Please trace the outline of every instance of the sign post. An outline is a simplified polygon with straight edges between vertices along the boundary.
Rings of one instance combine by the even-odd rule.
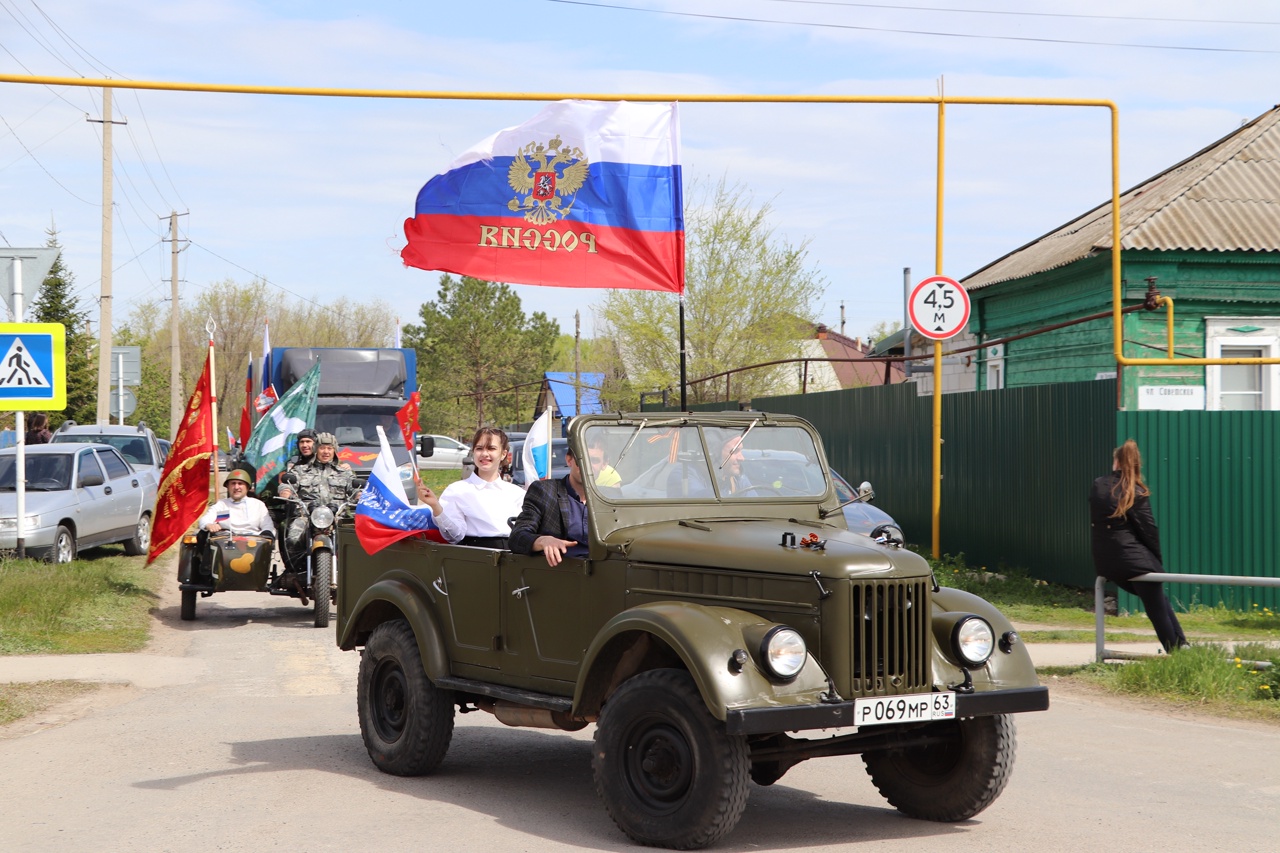
[[[933,374],[933,447],[934,473],[932,493],[932,523],[933,555],[935,559],[940,557],[941,463],[942,383],[942,342],[960,333],[968,323],[971,311],[971,304],[967,293],[959,283],[947,276],[935,275],[923,280],[913,288],[908,299],[907,309],[912,326],[921,335],[934,341]]]

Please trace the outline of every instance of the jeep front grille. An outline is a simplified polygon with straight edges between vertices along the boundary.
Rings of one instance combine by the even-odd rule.
[[[855,696],[888,695],[927,691],[931,682],[929,654],[930,584],[928,578],[908,580],[858,581],[852,582],[851,687]]]

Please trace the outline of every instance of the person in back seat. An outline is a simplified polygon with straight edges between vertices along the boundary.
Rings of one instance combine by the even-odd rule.
[[[501,470],[510,453],[509,441],[503,430],[491,427],[478,429],[472,440],[472,456],[475,468],[473,473],[463,480],[450,484],[438,498],[431,489],[423,484],[418,485],[419,502],[432,508],[441,535],[449,542],[480,547],[507,549],[510,530],[508,521],[520,513],[525,494],[519,486],[502,479]]]

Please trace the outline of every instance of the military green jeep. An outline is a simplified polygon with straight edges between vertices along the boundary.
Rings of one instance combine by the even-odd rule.
[[[348,526],[340,534],[337,640],[342,649],[361,649],[357,703],[363,738],[375,766],[392,775],[426,775],[442,762],[451,740],[455,710],[485,710],[507,725],[576,730],[595,722],[593,769],[597,792],[621,831],[642,844],[682,849],[708,846],[732,830],[745,808],[750,783],[771,785],[799,761],[825,756],[860,754],[875,785],[892,805],[912,818],[963,822],[993,802],[1007,784],[1016,748],[1012,713],[1047,709],[1049,699],[1015,630],[995,608],[974,595],[937,586],[926,561],[902,547],[900,531],[886,524],[868,536],[847,530],[818,434],[797,417],[749,413],[582,416],[572,420],[568,440],[584,463],[603,449],[606,469],[585,467],[590,554],[551,567],[543,557],[409,539],[369,557]]]

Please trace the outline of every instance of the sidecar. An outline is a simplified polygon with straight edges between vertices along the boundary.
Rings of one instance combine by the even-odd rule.
[[[216,592],[237,590],[246,591],[269,591],[274,540],[269,536],[233,534],[227,531],[202,532],[185,535],[182,540],[178,566],[178,580],[181,592],[181,620],[188,621],[195,619],[197,594],[206,598]]]

